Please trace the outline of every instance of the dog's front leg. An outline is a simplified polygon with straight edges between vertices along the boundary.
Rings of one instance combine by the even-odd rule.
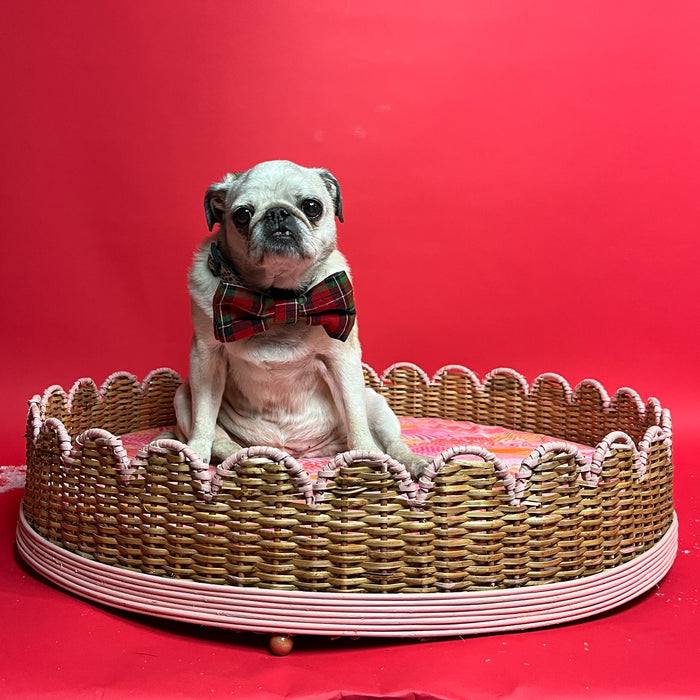
[[[333,392],[337,392],[336,401],[344,415],[349,448],[359,450],[368,450],[384,452],[403,464],[414,477],[419,477],[430,460],[424,456],[415,454],[402,440],[400,422],[391,409],[384,397],[365,387],[360,355],[357,351],[353,357],[353,349],[349,348],[347,353],[338,358],[330,366],[331,373],[338,385]]]
[[[340,354],[336,357],[329,358],[327,366],[330,375],[329,380],[330,388],[344,421],[349,449],[356,450],[382,451],[374,438],[368,422],[367,406],[365,398],[365,385],[359,348],[345,346]]]
[[[188,438],[188,445],[206,462],[211,461],[212,447],[216,435],[217,423],[226,381],[227,364],[223,350],[219,345],[215,346],[200,339],[195,335],[192,340],[190,355],[190,372],[189,383],[191,406],[190,428]]]

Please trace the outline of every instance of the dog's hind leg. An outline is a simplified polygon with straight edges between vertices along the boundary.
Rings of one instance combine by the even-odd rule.
[[[184,442],[189,440],[192,430],[192,409],[191,402],[192,402],[191,389],[188,380],[179,386],[175,394],[174,401],[174,407],[177,424],[175,430],[177,437]]]
[[[212,446],[211,458],[213,462],[222,462],[231,455],[241,449],[241,446],[230,437],[223,427],[217,424],[215,430],[215,434]]]

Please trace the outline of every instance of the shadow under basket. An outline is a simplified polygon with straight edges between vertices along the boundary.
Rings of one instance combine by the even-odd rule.
[[[313,478],[299,461],[272,447],[250,447],[211,467],[176,439],[157,439],[129,456],[122,436],[174,424],[173,395],[182,380],[172,369],[155,370],[141,383],[125,371],[114,374],[99,388],[91,379],[78,380],[68,392],[55,385],[30,401],[27,435],[27,485],[17,530],[17,544],[22,557],[42,575],[73,593],[110,606],[186,622],[271,634],[271,650],[282,655],[291,649],[291,635],[434,637],[512,631],[567,622],[610,610],[654,587],[670,569],[677,551],[677,525],[673,504],[672,433],[670,415],[653,397],[644,404],[636,392],[625,387],[610,398],[599,383],[586,379],[573,390],[560,375],[543,374],[530,385],[516,371],[498,368],[480,380],[469,369],[454,365],[443,367],[431,379],[417,366],[404,363],[391,366],[381,377],[365,365],[365,382],[385,397],[397,415],[463,421],[550,436],[512,469],[486,448],[470,445],[452,446],[433,458],[419,481],[413,481],[403,466],[382,453],[350,451],[332,458]]]

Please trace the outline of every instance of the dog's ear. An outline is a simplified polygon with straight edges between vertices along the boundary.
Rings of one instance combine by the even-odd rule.
[[[204,206],[207,224],[210,232],[216,223],[222,223],[223,213],[226,208],[225,202],[227,194],[231,185],[242,173],[229,173],[224,176],[221,182],[214,183],[207,189],[204,200]]]
[[[335,213],[341,223],[343,223],[342,206],[342,200],[339,183],[335,177],[326,169],[318,169],[318,173],[334,201]]]

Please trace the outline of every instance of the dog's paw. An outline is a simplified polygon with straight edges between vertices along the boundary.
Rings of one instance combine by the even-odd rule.
[[[208,441],[195,439],[188,442],[188,447],[194,451],[197,455],[205,464],[209,464],[211,457],[212,444]]]
[[[404,465],[415,480],[416,479],[420,478],[425,468],[430,462],[431,460],[427,457],[413,453],[411,453],[411,456],[404,460]]]
[[[228,435],[220,431],[215,437],[212,445],[211,454],[211,459],[215,462],[219,463],[225,461],[228,457],[237,452],[241,449],[241,445],[232,440]]]

